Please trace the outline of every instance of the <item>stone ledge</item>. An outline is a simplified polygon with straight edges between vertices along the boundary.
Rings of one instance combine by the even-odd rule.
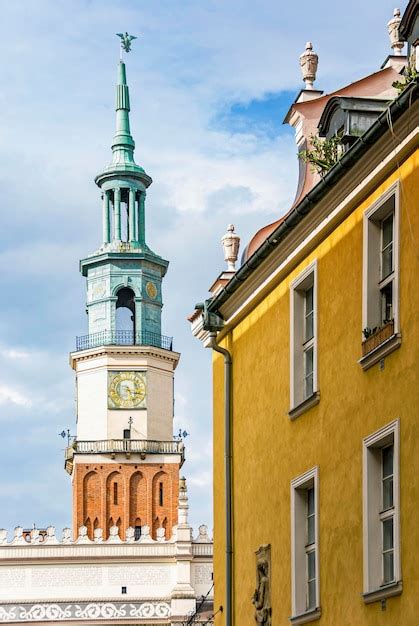
[[[316,609],[310,610],[298,615],[289,617],[289,621],[294,625],[297,625],[306,623],[317,620],[321,617],[321,608],[317,607]]]
[[[361,595],[365,603],[367,604],[383,600],[401,594],[403,589],[402,581],[398,581],[389,585],[384,586],[372,591],[366,592]]]
[[[368,370],[371,367],[377,363],[382,359],[395,350],[400,347],[401,343],[401,333],[396,333],[382,343],[370,352],[363,356],[358,361],[364,371]]]
[[[316,390],[311,396],[295,407],[288,412],[289,417],[292,421],[308,410],[319,403],[320,399],[320,392]]]

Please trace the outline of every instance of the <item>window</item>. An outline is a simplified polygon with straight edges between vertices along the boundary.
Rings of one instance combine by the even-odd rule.
[[[364,598],[367,603],[401,592],[401,585],[399,535],[399,455],[398,451],[399,441],[399,422],[395,421],[385,427],[364,440],[363,467],[364,477],[363,486],[364,566]]]
[[[317,309],[316,284],[316,262],[307,268],[291,285],[291,400],[290,418],[296,417],[307,408],[318,401],[317,384],[317,335],[316,326]]]
[[[394,319],[393,308],[393,296],[394,292],[393,288],[394,276],[393,247],[394,233],[393,234],[394,224],[394,208],[387,217],[381,221],[380,227],[381,233],[380,276],[381,309],[380,320],[381,325],[388,323]]]
[[[398,185],[391,187],[364,215],[364,258],[363,281],[363,356],[367,357],[370,352],[377,354],[377,358],[360,359],[361,365],[373,365],[390,351],[400,345],[398,303],[399,284],[398,257]]]
[[[162,506],[163,506],[163,484],[161,481],[159,484],[159,505]]]
[[[304,360],[304,400],[313,394],[314,386],[314,288],[312,284],[304,293],[304,340],[303,344]]]
[[[136,525],[134,528],[134,539],[135,541],[139,541],[141,537],[141,526]]]
[[[307,594],[307,609],[314,609],[316,606],[316,559],[315,536],[315,500],[314,487],[311,487],[306,490],[306,557]]]
[[[314,468],[291,482],[291,515],[292,587],[292,616],[289,621],[298,624],[320,617],[318,547],[318,468]]]
[[[118,504],[118,485],[115,481],[113,484],[113,504],[116,505]]]
[[[382,485],[381,511],[380,516],[382,531],[382,573],[383,583],[387,584],[394,581],[394,498],[393,494],[394,466],[394,443],[382,449],[381,453]]]

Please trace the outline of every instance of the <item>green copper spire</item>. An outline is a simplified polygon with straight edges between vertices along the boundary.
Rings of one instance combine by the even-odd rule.
[[[118,68],[118,77],[116,89],[116,132],[112,143],[113,157],[112,163],[116,165],[124,163],[128,165],[135,165],[133,154],[135,146],[135,143],[131,135],[130,130],[129,113],[130,109],[129,90],[126,80],[126,71],[124,62],[120,61]]]
[[[134,154],[135,142],[131,134],[129,117],[130,107],[129,89],[126,77],[126,67],[124,62],[120,60],[118,67],[116,91],[116,101],[115,105],[116,115],[116,131],[113,139],[112,146],[113,157],[111,163],[96,177],[95,181],[99,186],[111,176],[116,175],[127,174],[138,179],[147,187],[151,184],[152,180],[145,172],[144,169],[135,163]]]
[[[87,279],[88,294],[87,301],[89,332],[94,341],[116,344],[121,341],[126,343],[126,337],[134,343],[163,347],[161,335],[162,281],[169,263],[151,250],[146,242],[146,193],[152,180],[140,166],[135,163],[134,156],[135,143],[130,131],[130,103],[125,64],[122,59],[118,62],[116,93],[116,129],[112,143],[112,162],[94,179],[101,191],[102,201],[102,243],[96,251],[81,261],[81,271]],[[128,308],[131,312],[132,329],[119,326],[118,308]],[[133,36],[120,33],[122,51],[129,52]]]

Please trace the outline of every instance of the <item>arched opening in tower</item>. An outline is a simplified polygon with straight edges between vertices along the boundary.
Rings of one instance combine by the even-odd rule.
[[[135,335],[135,295],[132,289],[125,287],[117,291],[116,314],[116,331],[127,331]]]

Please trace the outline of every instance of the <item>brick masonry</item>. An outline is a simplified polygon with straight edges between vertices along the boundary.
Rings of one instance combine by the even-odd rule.
[[[171,537],[173,526],[177,524],[179,485],[179,466],[175,464],[136,464],[130,463],[84,464],[80,462],[74,465],[73,494],[73,531],[76,538],[80,526],[87,525],[89,538],[93,539],[93,529],[103,528],[104,539],[109,536],[109,528],[115,524],[120,528],[120,537],[125,540],[125,529],[131,527],[148,525],[153,538],[156,538],[157,528],[164,527],[166,540]]]

